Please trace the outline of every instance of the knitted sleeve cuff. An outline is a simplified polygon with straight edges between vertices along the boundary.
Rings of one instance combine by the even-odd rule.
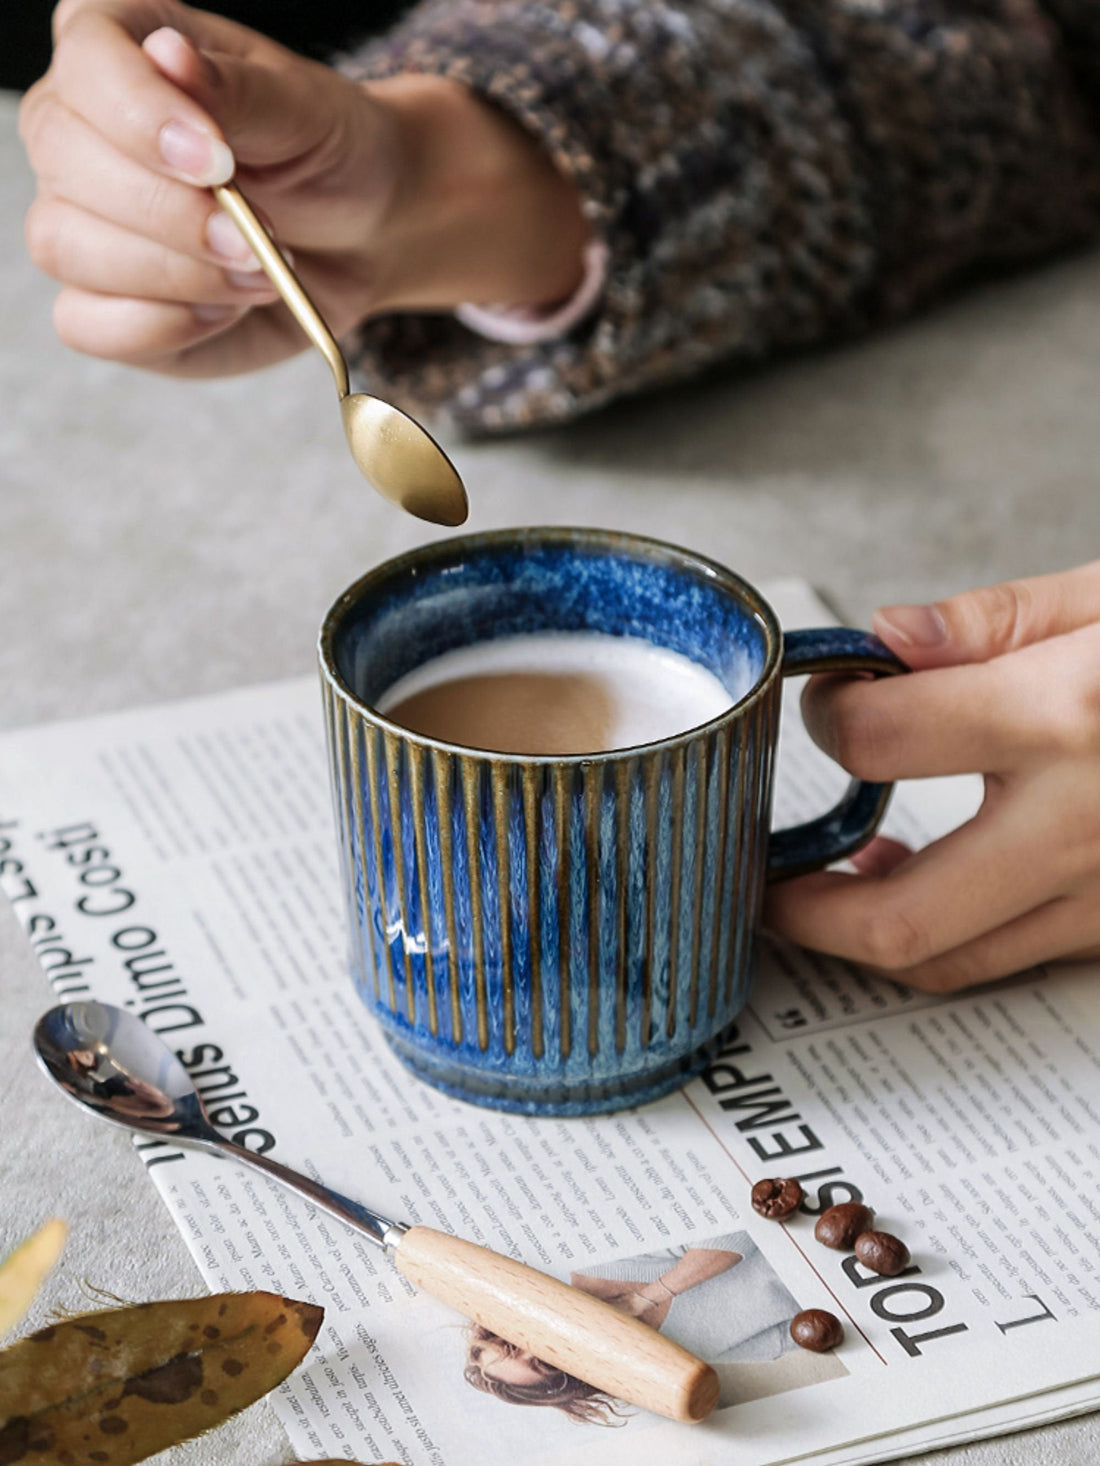
[[[582,316],[575,299],[567,317],[543,321],[537,335],[498,314],[393,314],[366,321],[348,344],[352,357],[401,404],[481,433],[570,418],[618,396],[688,375],[723,355],[757,356],[770,348],[818,338],[856,296],[873,266],[861,180],[851,166],[849,129],[811,46],[773,0],[685,0],[607,7],[603,0],[423,0],[390,35],[343,62],[352,77],[366,81],[409,72],[444,76],[467,86],[529,131],[577,188],[593,239],[603,247],[603,285],[587,275]]]
[[[982,0],[956,6],[937,0],[661,0],[421,0],[393,33],[344,63],[362,81],[415,71],[461,82],[528,130],[578,189],[593,238],[604,248],[603,288],[536,325],[496,311],[393,314],[366,321],[349,344],[352,357],[400,403],[479,433],[569,418],[620,395],[682,378],[723,357],[744,360],[821,340],[907,310],[981,264],[1019,261],[1096,232],[1100,206],[1097,128],[1071,83],[1058,35],[1028,0]],[[1093,15],[1100,0],[1045,0],[1051,6]]]
[[[584,251],[581,282],[568,301],[545,309],[467,304],[457,307],[454,313],[459,322],[486,340],[515,345],[531,345],[565,336],[587,318],[594,309],[605,287],[608,267],[608,249],[602,241],[594,240],[587,244]]]

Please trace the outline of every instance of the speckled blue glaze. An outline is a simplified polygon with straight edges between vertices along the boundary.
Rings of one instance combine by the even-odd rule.
[[[542,529],[448,539],[381,566],[340,597],[321,630],[322,676],[356,985],[397,1053],[411,1069],[447,1093],[478,1103],[525,1113],[575,1115],[634,1105],[667,1092],[706,1064],[744,1004],[751,975],[765,879],[819,867],[869,839],[889,797],[885,787],[855,784],[837,810],[798,830],[768,835],[782,671],[899,669],[885,648],[862,632],[793,633],[782,668],[782,640],[774,615],[753,589],[720,566],[658,542],[597,531]],[[736,705],[719,719],[658,744],[584,758],[525,758],[466,750],[411,734],[371,707],[397,678],[445,651],[498,636],[562,629],[641,637],[700,661],[722,680]]]
[[[526,534],[495,546],[491,556],[462,548],[468,541],[447,541],[452,551],[426,571],[417,567],[415,554],[395,563],[394,573],[364,589],[348,606],[339,655],[342,674],[365,702],[372,703],[399,678],[435,656],[475,642],[542,631],[591,631],[642,638],[686,655],[708,667],[737,699],[759,679],[765,655],[765,632],[750,605],[733,600],[721,584],[686,571],[674,555],[641,560],[625,555],[608,555],[595,546],[548,541]]]

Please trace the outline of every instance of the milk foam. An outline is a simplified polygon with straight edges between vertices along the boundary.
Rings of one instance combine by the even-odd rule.
[[[589,678],[598,683],[601,703],[607,710],[602,749],[624,748],[669,738],[713,719],[729,709],[734,701],[720,680],[707,669],[683,655],[638,638],[612,636],[593,632],[550,632],[499,638],[450,651],[420,666],[387,689],[376,705],[383,715],[420,693],[464,678],[536,674]]]

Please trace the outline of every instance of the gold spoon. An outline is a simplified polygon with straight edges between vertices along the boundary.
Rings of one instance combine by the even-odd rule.
[[[351,392],[347,363],[338,344],[297,277],[239,189],[231,183],[212,189],[220,205],[234,220],[271,281],[308,337],[326,359],[335,379],[345,431],[351,453],[364,477],[380,495],[421,519],[447,526],[461,525],[468,517],[468,500],[462,480],[445,452],[416,420],[375,396]]]

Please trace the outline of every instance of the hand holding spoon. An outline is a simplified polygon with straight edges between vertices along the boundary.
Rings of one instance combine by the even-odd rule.
[[[302,328],[327,361],[335,379],[347,441],[360,471],[379,494],[421,519],[451,527],[464,523],[468,515],[468,502],[463,482],[445,452],[422,426],[395,407],[365,393],[351,393],[348,367],[339,345],[294,272],[236,185],[231,183],[212,189],[221,207],[235,221],[271,281]]]
[[[227,1156],[266,1173],[379,1246],[408,1280],[526,1352],[616,1397],[679,1421],[704,1419],[717,1402],[719,1383],[713,1368],[645,1324],[541,1272],[475,1244],[423,1226],[408,1227],[384,1217],[261,1154],[237,1146],[214,1129],[191,1077],[179,1059],[136,1014],[99,1002],[77,1002],[53,1008],[37,1024],[34,1035],[35,1052],[48,1075],[79,1105],[128,1129]]]

